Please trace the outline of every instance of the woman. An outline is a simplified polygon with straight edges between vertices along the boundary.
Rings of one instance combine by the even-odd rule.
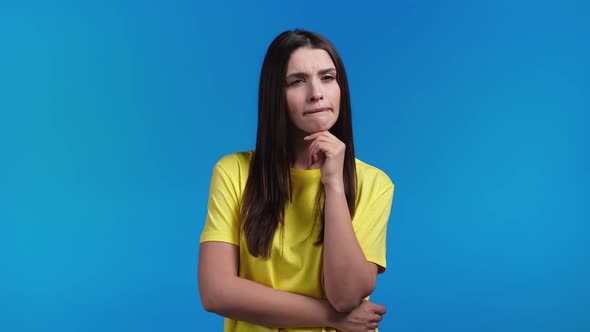
[[[386,309],[365,299],[374,290],[377,274],[385,271],[385,239],[394,186],[385,173],[354,158],[351,115],[347,78],[341,58],[331,43],[316,33],[296,30],[282,33],[270,44],[262,67],[259,91],[258,130],[255,150],[225,156],[215,165],[212,176],[207,219],[201,238],[199,265],[199,288],[202,303],[205,309],[225,317],[225,331],[326,331],[336,329],[342,331],[374,331]]]

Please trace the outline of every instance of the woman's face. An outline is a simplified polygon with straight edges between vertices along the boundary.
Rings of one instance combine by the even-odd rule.
[[[337,72],[334,63],[326,50],[303,47],[294,51],[291,55],[287,66],[286,89],[286,98],[290,122],[298,129],[308,134],[329,130],[338,119],[340,107],[340,88],[336,79]]]

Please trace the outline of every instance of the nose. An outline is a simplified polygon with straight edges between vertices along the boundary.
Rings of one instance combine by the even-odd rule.
[[[320,82],[316,80],[312,80],[312,81],[309,85],[309,102],[313,103],[318,101],[323,100],[323,93],[321,87],[321,82]]]

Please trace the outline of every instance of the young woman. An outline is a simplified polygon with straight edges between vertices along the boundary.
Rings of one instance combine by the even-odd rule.
[[[395,187],[385,173],[355,158],[353,143],[350,102],[347,79],[342,60],[331,43],[319,34],[296,30],[282,33],[270,44],[262,67],[259,90],[258,129],[255,150],[225,156],[215,165],[211,182],[207,219],[201,238],[199,265],[199,288],[202,304],[206,310],[226,317],[223,331],[375,331],[385,312],[385,307],[366,300],[375,287],[377,274],[385,271],[386,228]]]

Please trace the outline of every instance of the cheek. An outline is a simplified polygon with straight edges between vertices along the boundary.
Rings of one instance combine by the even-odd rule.
[[[336,82],[331,82],[333,83],[329,85],[326,91],[329,93],[332,98],[334,98],[338,97],[338,101],[339,100],[340,92],[340,87],[338,83]]]
[[[286,98],[287,106],[289,114],[293,114],[297,113],[301,103],[300,103],[298,94],[294,91],[291,91],[286,94]]]
[[[339,110],[340,103],[340,99],[341,95],[339,86],[337,84],[335,88],[332,92],[331,98],[332,100],[333,105],[338,107]]]

